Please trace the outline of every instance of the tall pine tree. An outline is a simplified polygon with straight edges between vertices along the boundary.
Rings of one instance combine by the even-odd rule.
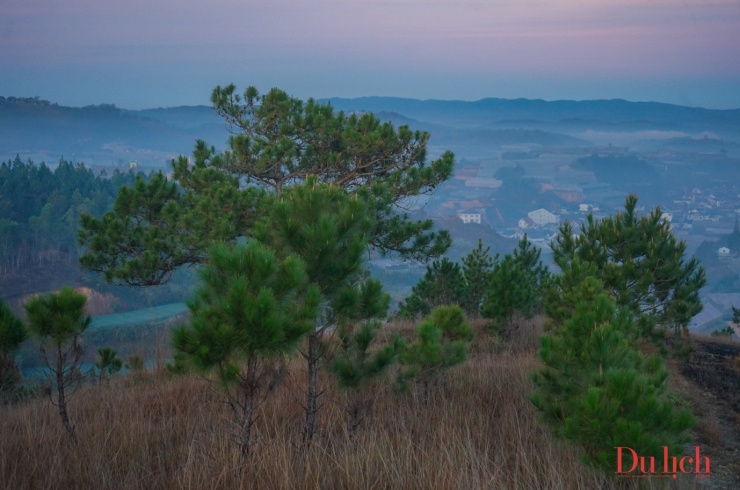
[[[404,204],[409,197],[431,192],[451,175],[455,156],[449,151],[433,162],[427,162],[428,134],[403,126],[396,128],[371,114],[347,115],[312,99],[303,102],[276,88],[261,96],[253,86],[240,95],[231,85],[214,89],[212,96],[214,107],[234,132],[229,151],[221,155],[202,141],[197,141],[192,163],[183,156],[173,162],[174,184],[161,175],[148,185],[141,182],[120,192],[113,210],[99,220],[85,215],[81,222],[80,243],[88,249],[80,261],[85,268],[103,272],[107,280],[123,284],[148,286],[167,282],[176,268],[204,262],[211,244],[247,235],[257,218],[267,210],[262,207],[264,193],[280,195],[289,187],[311,178],[361,195],[370,203],[374,221],[368,232],[370,245],[384,252],[394,252],[404,257],[426,260],[440,255],[452,244],[448,233],[433,231],[432,220],[413,220],[404,209]]]
[[[566,222],[561,226],[558,235],[551,244],[554,261],[564,271],[571,267],[575,259],[593,264],[601,281],[614,297],[619,305],[630,308],[635,314],[648,316],[660,326],[674,329],[679,332],[687,326],[690,319],[703,309],[698,291],[706,282],[704,270],[696,258],[686,259],[686,243],[678,241],[671,231],[670,224],[662,219],[660,208],[655,208],[648,215],[637,216],[637,195],[628,195],[624,211],[600,220],[589,214],[579,233],[575,235],[572,223]]]
[[[307,364],[308,381],[306,385],[304,443],[309,444],[316,432],[316,419],[319,408],[318,400],[322,392],[318,385],[318,373],[326,353],[322,339],[327,332],[332,332],[341,320],[350,319],[356,321],[368,320],[385,314],[388,300],[376,280],[366,284],[364,263],[368,244],[372,234],[374,219],[371,203],[356,194],[350,194],[342,187],[320,183],[312,176],[305,184],[292,186],[275,198],[269,213],[258,224],[254,233],[255,238],[274,248],[280,258],[294,253],[304,261],[309,284],[317,288],[320,295],[320,306],[312,328],[307,337],[307,344],[301,352]]]

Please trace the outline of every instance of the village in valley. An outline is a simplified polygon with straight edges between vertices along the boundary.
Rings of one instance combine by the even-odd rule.
[[[534,145],[517,145],[490,152],[484,157],[462,158],[456,169],[454,177],[433,196],[417,207],[448,227],[456,216],[453,236],[472,235],[468,232],[459,233],[460,228],[476,229],[484,235],[496,234],[513,242],[524,236],[541,248],[545,259],[550,260],[549,244],[565,220],[578,226],[590,213],[597,219],[622,211],[626,196],[631,193],[638,194],[640,213],[646,213],[658,206],[677,238],[686,242],[688,254],[697,254],[706,269],[708,282],[702,293],[704,309],[691,323],[690,329],[706,334],[731,324],[731,306],[740,306],[740,230],[740,186],[738,176],[738,159],[721,150],[706,153],[653,149],[638,152],[627,146],[541,147]],[[474,240],[463,240],[466,246],[474,245]]]

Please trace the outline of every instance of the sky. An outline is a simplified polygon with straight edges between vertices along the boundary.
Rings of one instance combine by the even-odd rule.
[[[473,100],[489,97],[587,100],[620,98],[635,101],[654,101],[722,109],[740,108],[740,0],[198,0],[0,0],[0,96],[37,97],[70,106],[110,103],[129,109],[208,104],[213,87],[233,83],[241,90],[252,84],[264,92],[276,86],[299,98],[390,96],[424,99]]]

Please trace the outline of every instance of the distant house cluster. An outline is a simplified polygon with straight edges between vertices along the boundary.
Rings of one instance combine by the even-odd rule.
[[[519,220],[518,227],[523,230],[526,229],[541,228],[560,224],[560,218],[558,215],[554,214],[543,208],[541,208],[536,210],[529,212],[526,217]]]

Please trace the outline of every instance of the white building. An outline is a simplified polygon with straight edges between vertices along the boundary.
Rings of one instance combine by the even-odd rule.
[[[481,212],[476,210],[466,210],[458,212],[458,217],[462,220],[464,224],[474,223],[481,224]]]
[[[545,226],[549,224],[558,224],[560,220],[559,216],[552,213],[543,208],[541,208],[534,211],[529,212],[528,216],[536,226]]]

